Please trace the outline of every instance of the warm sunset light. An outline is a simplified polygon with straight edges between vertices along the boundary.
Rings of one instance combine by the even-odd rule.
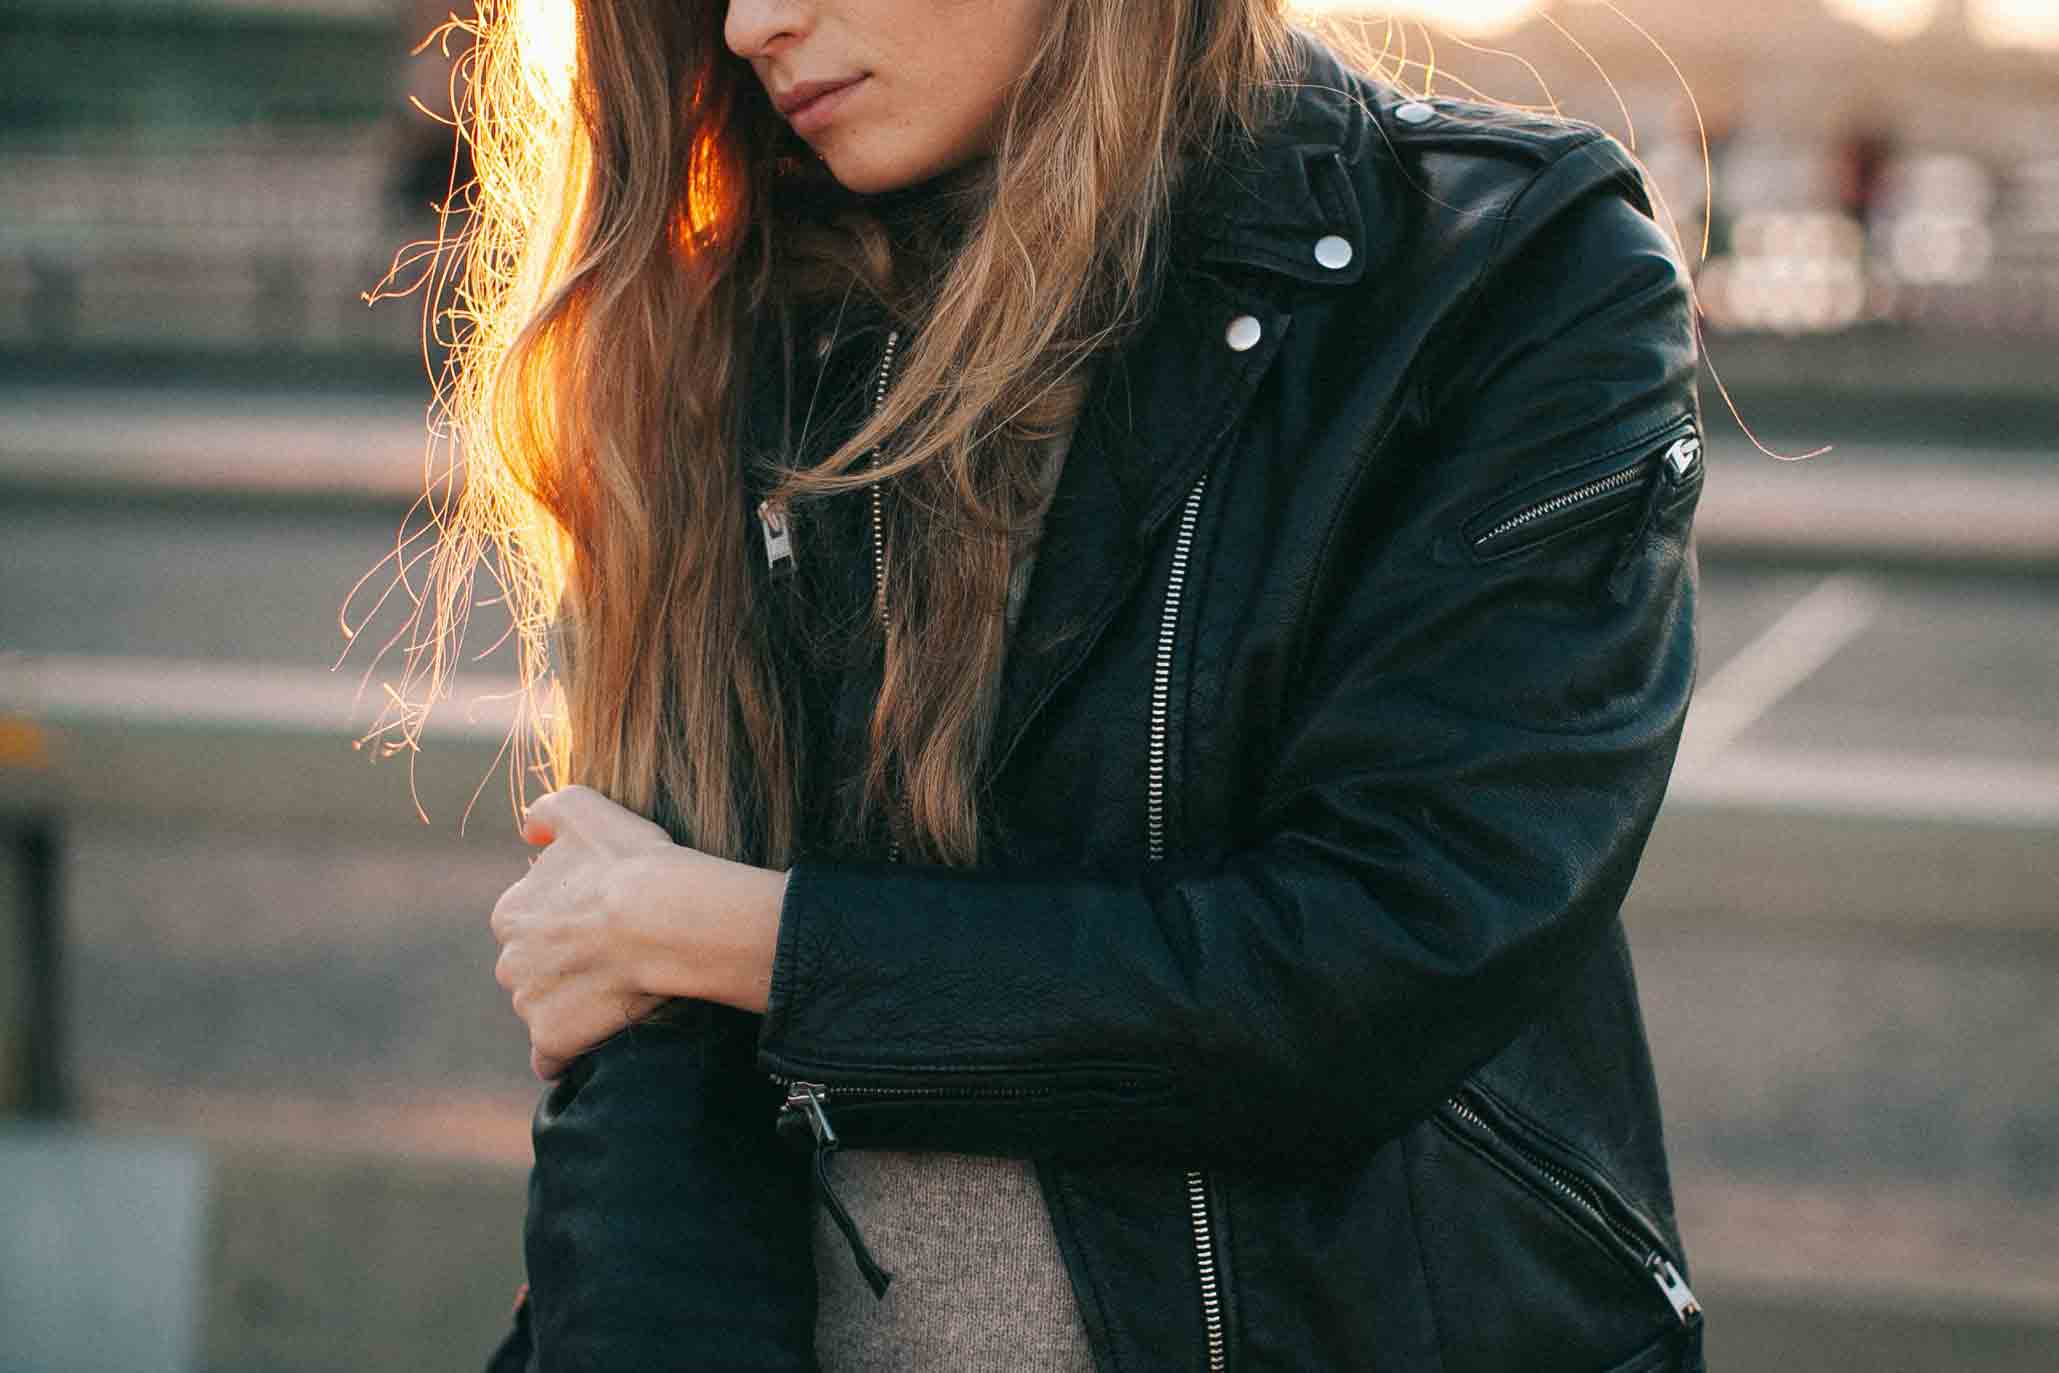
[[[1464,37],[1489,37],[1515,29],[1546,7],[1543,0],[1394,0],[1390,3],[1363,3],[1358,0],[1294,0],[1290,8],[1311,15],[1346,14],[1376,20],[1387,18],[1428,23],[1436,27]]]
[[[1291,9],[1310,16],[1344,15],[1375,22],[1388,19],[1428,24],[1433,28],[1467,38],[1493,37],[1516,29],[1541,12],[1566,8],[1547,0],[1345,0],[1289,0]],[[1965,28],[1977,41],[1989,46],[2059,49],[2059,0],[1964,0]],[[1930,32],[1948,8],[1943,0],[1820,0],[1829,14],[1893,42],[1907,41]],[[556,8],[560,0],[523,0],[527,8]],[[1625,5],[1624,13],[1635,15],[1640,7],[1635,2]]]
[[[1969,28],[1978,40],[1988,45],[2059,49],[2059,0],[1968,0],[1967,19]]]
[[[1902,41],[1916,37],[1930,27],[1940,9],[1940,0],[1825,0],[1826,8],[1833,14],[1893,41]]]
[[[571,0],[513,0],[517,13],[520,46],[524,63],[553,95],[561,95],[569,90],[576,63],[576,16]]]

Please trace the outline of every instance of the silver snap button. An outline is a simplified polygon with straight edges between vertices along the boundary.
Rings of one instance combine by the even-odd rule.
[[[1336,235],[1327,235],[1317,241],[1313,249],[1315,260],[1323,267],[1334,270],[1341,269],[1349,265],[1353,257],[1353,247],[1346,238]]]
[[[1226,343],[1232,350],[1242,352],[1258,344],[1262,334],[1260,322],[1253,316],[1247,314],[1235,317],[1229,324],[1226,331]]]
[[[1410,124],[1421,124],[1435,117],[1435,109],[1428,104],[1420,101],[1408,101],[1397,107],[1394,112],[1397,119]]]

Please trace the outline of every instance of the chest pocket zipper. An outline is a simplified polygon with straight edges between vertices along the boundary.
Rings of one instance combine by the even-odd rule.
[[[1153,670],[1147,757],[1147,859],[1155,863],[1164,857],[1172,663],[1182,594],[1207,478],[1205,471],[1191,488],[1181,509],[1162,609]],[[1226,1334],[1206,1173],[1192,1169],[1184,1175],[1209,1373],[1223,1373],[1227,1366]]]

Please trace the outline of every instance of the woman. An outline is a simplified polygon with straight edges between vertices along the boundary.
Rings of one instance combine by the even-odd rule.
[[[541,853],[493,908],[499,979],[528,1028],[540,1078],[523,1297],[496,1367],[631,1368],[1698,1370],[1701,1324],[1673,1219],[1655,1092],[1618,910],[1663,793],[1693,677],[1691,514],[1702,478],[1689,279],[1628,153],[1593,125],[1406,93],[1284,21],[1274,0],[739,0],[713,5],[581,0],[572,116],[561,126],[483,31],[474,327],[456,395],[473,471],[445,565],[496,535],[531,664],[562,629],[560,787],[529,807],[522,833]]]

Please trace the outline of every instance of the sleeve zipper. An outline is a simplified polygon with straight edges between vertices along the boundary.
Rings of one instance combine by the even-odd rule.
[[[1652,464],[1654,471],[1647,483],[1644,501],[1636,527],[1624,540],[1607,582],[1612,599],[1619,605],[1628,605],[1638,558],[1644,547],[1657,516],[1664,494],[1685,484],[1699,460],[1702,443],[1698,435],[1692,432],[1673,442]]]
[[[787,1090],[775,1124],[782,1137],[813,1141],[812,1175],[816,1191],[847,1242],[859,1270],[876,1297],[883,1298],[893,1275],[879,1264],[863,1240],[856,1223],[835,1193],[828,1178],[828,1159],[841,1145],[828,1116],[825,1103],[833,1090],[827,1085],[772,1073],[772,1080]],[[962,1099],[984,1097],[1024,1097],[1046,1095],[1057,1089],[1047,1086],[963,1088],[944,1088],[848,1086],[833,1089],[841,1097],[948,1097]]]
[[[820,1084],[791,1081],[781,1113],[781,1124],[797,1116],[804,1119],[814,1138],[812,1175],[817,1194],[827,1207],[833,1220],[846,1239],[859,1270],[877,1299],[883,1299],[892,1276],[877,1263],[860,1235],[856,1225],[830,1185],[827,1174],[828,1158],[840,1145],[821,1103],[828,1089]]]
[[[1509,551],[1512,542],[1520,548],[1523,535],[1534,533],[1539,525],[1584,512],[1587,507],[1613,506],[1614,500],[1643,483],[1643,496],[1635,524],[1620,544],[1607,576],[1608,591],[1620,603],[1627,601],[1638,554],[1646,542],[1667,494],[1689,485],[1697,475],[1702,455],[1702,441],[1691,417],[1680,422],[1688,427],[1657,451],[1648,450],[1630,465],[1518,508],[1470,536],[1469,544],[1476,557],[1491,557]]]

